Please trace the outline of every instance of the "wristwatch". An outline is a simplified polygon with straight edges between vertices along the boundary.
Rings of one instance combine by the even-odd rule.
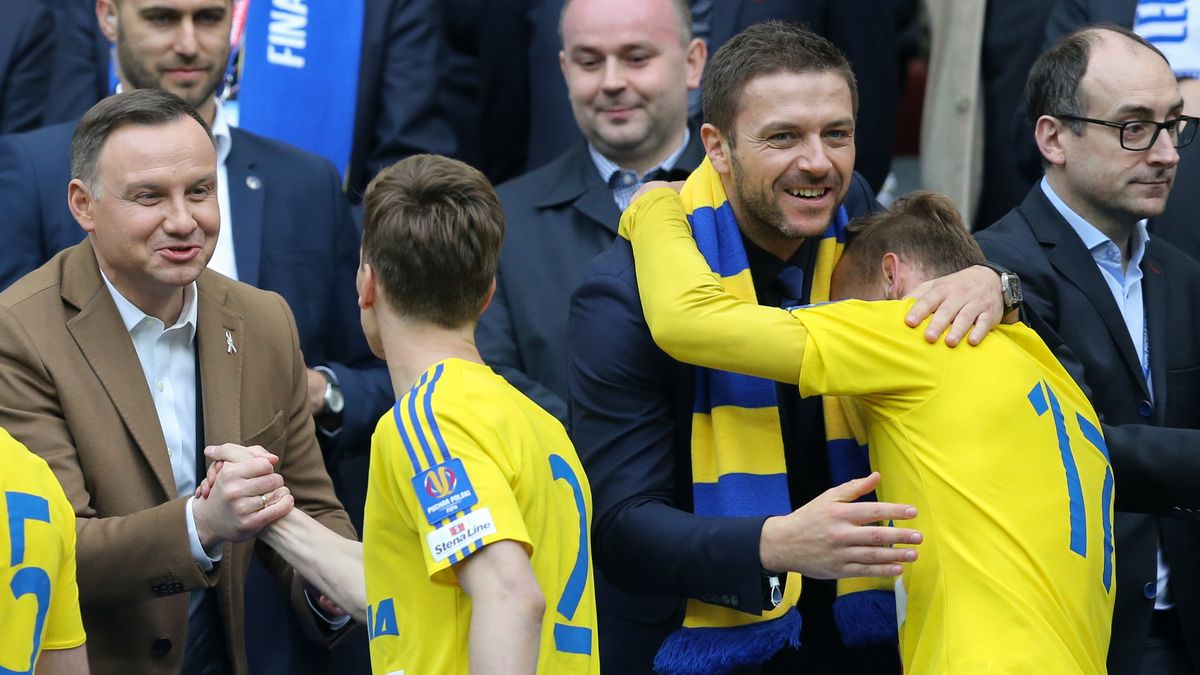
[[[1019,276],[999,265],[985,261],[982,265],[991,269],[999,275],[1004,306],[1004,311],[1006,315],[1012,311],[1021,307],[1023,300]]]
[[[326,384],[323,396],[324,404],[324,409],[322,413],[336,416],[341,414],[344,409],[345,402],[341,387],[332,371],[324,367],[318,366],[313,369],[319,372],[325,378]]]

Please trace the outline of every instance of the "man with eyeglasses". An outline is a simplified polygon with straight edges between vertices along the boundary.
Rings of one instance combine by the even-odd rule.
[[[1200,674],[1200,523],[1194,510],[1200,497],[1200,284],[1200,265],[1171,244],[1148,235],[1145,220],[1162,213],[1174,182],[1180,149],[1195,139],[1198,119],[1183,115],[1184,101],[1170,67],[1161,52],[1130,30],[1102,24],[1068,34],[1042,54],[1032,68],[1026,87],[1026,102],[1046,173],[1022,204],[977,237],[989,259],[1020,274],[1028,319],[1085,389],[1103,421],[1117,486],[1115,530],[1117,593],[1107,670],[1114,675]]]

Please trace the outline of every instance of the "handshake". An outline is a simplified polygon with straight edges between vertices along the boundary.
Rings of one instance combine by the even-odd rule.
[[[193,510],[198,535],[206,551],[225,542],[238,542],[257,537],[281,555],[306,581],[306,588],[324,613],[332,617],[350,616],[365,623],[366,592],[362,561],[362,544],[336,534],[295,506],[294,498],[275,468],[280,458],[259,446],[246,447],[234,444],[205,447],[205,455],[212,461],[204,478],[198,484],[194,495]]]

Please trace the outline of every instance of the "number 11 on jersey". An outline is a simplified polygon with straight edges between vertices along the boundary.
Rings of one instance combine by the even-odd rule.
[[[1087,528],[1086,507],[1082,483],[1060,403],[1052,388],[1044,382],[1038,382],[1027,396],[1039,418],[1049,412],[1055,426],[1060,453],[1066,476],[1069,510],[1070,538],[1070,550],[1082,557],[1087,558]],[[1100,430],[1080,413],[1076,412],[1075,420],[1081,434],[1106,460],[1105,476],[1100,495],[1103,533],[1103,583],[1107,592],[1111,590],[1113,564],[1113,553],[1111,511],[1113,500],[1113,477],[1107,448]]]

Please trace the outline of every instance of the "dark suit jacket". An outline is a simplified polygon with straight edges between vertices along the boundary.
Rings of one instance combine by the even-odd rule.
[[[299,328],[303,353],[310,366],[328,365],[337,375],[346,397],[344,424],[336,445],[337,451],[366,451],[375,422],[393,400],[385,365],[371,355],[359,326],[354,286],[359,238],[332,164],[298,149],[234,128],[231,151],[226,161],[238,275],[243,282],[279,293],[289,302]],[[1,226],[5,246],[0,247],[0,289],[5,288],[61,250],[82,240],[85,235],[67,209],[66,189],[70,179],[70,139],[76,124],[64,124],[0,138],[0,209],[5,215]]]
[[[418,153],[455,154],[455,137],[438,95],[440,72],[446,51],[441,27],[443,3],[433,0],[366,0],[364,7],[364,26],[353,146],[346,184],[351,195],[358,200],[370,179],[382,169],[405,157]]]
[[[113,300],[102,281],[91,244],[86,241],[63,252],[0,295],[0,424],[49,463],[77,514],[80,601],[88,637],[88,651],[93,673],[178,673],[184,649],[189,601],[186,591],[215,588],[234,673],[247,672],[243,633],[243,585],[253,542],[223,545],[221,561],[207,574],[191,557],[184,515],[186,499],[178,493],[161,427],[139,360]],[[261,445],[281,458],[278,467],[300,508],[344,536],[354,537],[353,529],[337,501],[324,468],[308,408],[305,372],[295,325],[283,299],[206,270],[198,281],[197,344],[205,443]],[[256,551],[292,592],[294,606],[308,616],[299,581],[281,559],[265,546]],[[227,334],[232,334],[240,348],[233,354],[226,349]]]
[[[0,134],[35,129],[42,124],[53,64],[54,44],[54,18],[51,10],[39,0],[0,0],[0,16],[5,17],[0,23]]]
[[[97,102],[111,92],[109,61],[110,44],[100,31],[97,23],[94,0],[52,0],[46,3],[53,7],[55,18],[55,45],[53,67],[43,123],[47,125],[77,121]]]
[[[552,163],[501,186],[497,190],[505,211],[506,231],[498,268],[496,294],[477,327],[477,345],[485,361],[534,401],[561,420],[566,421],[567,365],[566,327],[569,299],[591,260],[611,245],[617,232],[620,214],[608,186],[602,179],[584,143],[579,143]],[[688,145],[675,167],[690,172],[705,156],[697,129],[692,129]]]
[[[1127,328],[1095,261],[1074,232],[1036,184],[1022,204],[977,237],[989,259],[1020,274],[1032,325],[1055,350],[1088,394],[1102,420],[1113,466],[1116,492],[1115,548],[1117,559],[1116,605],[1108,665],[1114,675],[1139,674],[1155,596],[1156,546],[1160,537],[1171,571],[1171,586],[1195,669],[1200,667],[1200,526],[1194,521],[1148,514],[1188,515],[1172,507],[1196,507],[1200,495],[1200,343],[1200,265],[1165,241],[1151,240],[1142,265],[1144,298],[1149,338],[1153,405]]]
[[[685,598],[695,598],[756,612],[764,606],[759,546],[763,517],[703,517],[692,514],[691,444],[694,368],[671,359],[655,345],[643,318],[629,243],[620,238],[594,261],[571,299],[569,325],[569,382],[572,438],[589,477],[593,498],[593,538],[603,667],[614,672],[646,672],[663,638],[680,626]],[[790,494],[796,507],[809,499],[796,485],[797,478],[817,483],[816,494],[830,486],[824,452],[810,452],[812,436],[822,437],[819,400],[812,419],[785,413],[783,422]],[[855,174],[845,205],[852,218],[878,208],[864,178]],[[819,632],[818,607],[805,608],[804,641],[817,648],[841,647],[831,625],[824,636]],[[802,604],[815,598],[821,585],[806,580]],[[844,662],[824,672],[853,672]],[[832,597],[825,597],[823,610],[827,616]]]

